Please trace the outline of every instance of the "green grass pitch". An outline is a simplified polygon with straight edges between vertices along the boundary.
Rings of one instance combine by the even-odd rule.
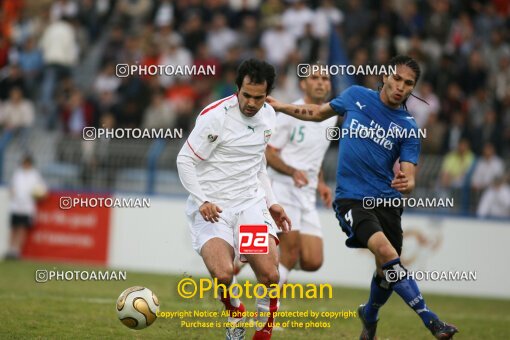
[[[72,265],[28,262],[0,262],[0,339],[201,339],[225,339],[224,328],[182,328],[179,319],[159,319],[147,329],[137,331],[126,328],[117,318],[115,308],[116,299],[123,290],[131,286],[140,285],[150,288],[159,298],[162,311],[198,310],[221,311],[223,306],[210,295],[203,298],[184,299],[178,296],[176,288],[181,276],[174,276],[127,272],[127,281],[52,281],[45,283],[35,283],[35,273],[36,269],[79,270],[103,270],[105,269]],[[454,339],[510,339],[510,300],[502,300],[444,296],[425,294],[428,305],[445,320],[458,326],[461,332]],[[433,339],[414,312],[407,308],[399,297],[394,295],[380,313],[381,320],[378,330],[379,339]],[[280,311],[340,311],[355,310],[360,303],[366,301],[368,290],[334,287],[332,299],[314,300],[287,299],[282,301]],[[360,321],[356,318],[331,320],[319,319],[330,323],[330,328],[287,328],[273,332],[273,339],[357,339],[360,331]],[[243,301],[249,310],[254,311],[254,301]],[[211,321],[211,319],[187,318],[188,321]],[[254,329],[247,329],[247,338],[251,337]],[[285,319],[306,322],[307,319]]]

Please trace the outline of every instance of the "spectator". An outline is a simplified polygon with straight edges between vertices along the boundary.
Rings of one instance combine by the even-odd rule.
[[[0,101],[8,100],[10,93],[13,88],[17,88],[21,89],[23,93],[27,93],[26,88],[27,88],[25,80],[23,79],[23,75],[19,65],[15,64],[11,64],[8,70],[8,73],[6,77],[0,80]]]
[[[418,89],[415,94],[417,96],[424,100],[425,102],[419,100],[413,97],[409,98],[407,106],[410,113],[411,112],[419,128],[422,128],[428,125],[428,121],[432,115],[438,115],[439,111],[439,100],[435,93],[433,93],[433,88],[429,82],[423,81],[418,87]]]
[[[307,24],[312,24],[314,17],[314,13],[306,4],[304,0],[294,0],[291,5],[283,13],[281,20],[284,27],[287,32],[294,36],[295,40],[301,38],[305,33],[305,28]]]
[[[497,154],[501,154],[502,150],[502,142],[503,126],[497,122],[497,117],[496,112],[492,109],[490,109],[484,113],[483,118],[483,122],[479,128],[475,129],[472,134],[473,136],[473,141],[475,144],[474,152],[479,155],[482,151],[482,146],[487,143],[490,143],[495,146]]]
[[[34,107],[31,101],[24,98],[22,90],[17,87],[11,88],[9,99],[4,104],[1,110],[0,123],[6,129],[18,129],[31,127],[33,125],[35,118],[35,112]]]
[[[470,135],[465,116],[462,112],[458,111],[453,114],[453,115],[448,132],[447,132],[443,141],[443,153],[451,152],[449,151],[456,149],[461,139],[465,138],[469,139]]]
[[[91,103],[84,98],[82,92],[76,88],[71,94],[66,104],[66,105],[60,113],[64,128],[64,131],[74,136],[81,137],[84,129],[86,127],[94,126],[95,112],[94,108]]]
[[[36,47],[34,38],[28,38],[25,42],[22,50],[19,54],[18,58],[18,62],[23,75],[23,79],[27,85],[28,94],[31,98],[35,98],[35,92],[39,83],[42,70],[44,65],[43,60],[42,53],[40,49]]]
[[[0,125],[3,129],[4,134],[0,140],[0,144],[7,143],[15,134],[19,134],[21,138],[21,146],[23,149],[28,147],[29,129],[33,126],[35,118],[35,112],[34,107],[31,101],[23,97],[23,93],[20,88],[15,87],[11,89],[9,100],[6,101],[0,111]]]
[[[245,16],[242,22],[241,30],[240,30],[238,42],[239,46],[243,49],[245,56],[244,54],[243,58],[251,58],[253,51],[251,51],[259,46],[261,35],[259,26],[257,20],[255,16]]]
[[[472,176],[471,185],[473,189],[478,190],[486,189],[496,178],[503,176],[504,172],[504,164],[501,158],[497,156],[495,150],[494,145],[490,143],[486,143],[483,147],[483,153],[481,158],[477,162]]]
[[[474,95],[469,98],[467,102],[468,110],[469,124],[471,128],[476,129],[480,128],[482,126],[484,119],[484,114],[485,112],[493,110],[494,102],[491,96],[485,87],[479,87],[474,94]]]
[[[465,94],[470,95],[478,89],[481,88],[485,88],[488,77],[487,70],[480,52],[474,49],[469,56],[468,64],[460,73],[460,77],[459,82]]]
[[[221,14],[216,14],[213,18],[210,28],[207,35],[207,41],[208,47],[212,55],[220,60],[223,59],[228,49],[235,44],[238,39],[238,34],[234,31],[228,27],[227,22],[225,15]]]
[[[32,158],[28,155],[23,158],[21,166],[15,170],[12,179],[10,186],[10,206],[9,204],[11,232],[9,243],[9,250],[6,255],[6,259],[19,259],[22,248],[26,240],[28,230],[33,226],[33,221],[36,214],[36,201],[45,197],[48,190],[45,183],[38,171],[34,168]]]
[[[193,65],[193,58],[191,54],[187,49],[182,46],[180,39],[174,38],[167,43],[163,43],[163,47],[161,53],[158,63],[161,65],[174,65],[182,67],[189,67]],[[159,77],[159,81],[160,85],[166,88],[170,86],[174,83],[177,78],[189,79],[189,75],[169,75],[161,74]]]
[[[335,28],[344,22],[344,15],[342,11],[335,5],[334,1],[330,0],[322,0],[319,7],[315,11],[314,17],[312,21],[313,25],[314,35],[320,39],[327,39],[329,35],[332,24]]]
[[[112,63],[108,63],[103,66],[101,70],[97,76],[93,84],[93,89],[96,95],[105,92],[115,92],[119,87],[121,82],[119,77],[116,76],[115,71],[115,65]]]
[[[424,128],[426,132],[426,138],[422,139],[422,152],[425,154],[440,154],[442,150],[443,144],[444,139],[447,132],[447,126],[443,121],[439,120],[439,116],[436,114],[431,114],[428,118],[427,122]]]
[[[507,91],[510,90],[510,53],[507,55],[503,55],[499,60],[499,68],[496,73],[492,74],[492,86],[494,89],[495,94],[498,101],[503,101]]]
[[[303,35],[298,39],[297,44],[297,49],[299,53],[301,61],[305,63],[310,63],[310,64],[315,62],[319,59],[320,41],[319,39],[313,36],[313,28],[311,23],[305,24],[305,26]]]
[[[59,81],[72,73],[72,68],[78,63],[79,49],[77,39],[72,25],[66,20],[59,20],[51,23],[44,31],[40,41],[41,48],[45,65],[40,93],[40,100],[43,109],[49,116],[48,127],[53,128],[55,121],[55,114],[54,99],[55,89]]]
[[[183,31],[183,36],[186,48],[193,54],[197,53],[198,46],[206,41],[207,36],[203,24],[201,17],[196,13],[192,12],[184,24]]]
[[[266,30],[261,37],[261,47],[265,50],[266,60],[278,69],[282,69],[290,54],[295,51],[296,41],[293,35],[286,31],[283,25],[279,19],[275,19],[272,23],[272,27]]]
[[[507,184],[503,177],[499,177],[494,180],[492,185],[484,192],[479,203],[477,210],[477,217],[493,217],[506,218],[510,217],[510,185]]]
[[[171,0],[164,0],[159,2],[157,10],[155,15],[154,22],[157,27],[161,27],[165,26],[169,27],[172,25],[174,18],[174,8]]]
[[[169,102],[165,98],[163,91],[156,91],[152,96],[150,106],[145,110],[142,124],[142,128],[146,128],[149,129],[153,128],[157,129],[162,128],[170,128],[174,126],[175,121],[176,117]]]
[[[72,18],[77,17],[79,8],[77,2],[72,0],[57,0],[53,2],[50,11],[50,17],[52,21],[57,21],[65,17]]]
[[[473,165],[475,158],[473,153],[470,149],[469,143],[467,139],[461,139],[456,150],[452,151],[445,156],[441,168],[440,176],[441,186],[445,188],[459,189],[465,184],[466,176]]]

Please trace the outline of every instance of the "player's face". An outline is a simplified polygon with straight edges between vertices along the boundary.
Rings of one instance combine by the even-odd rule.
[[[414,88],[416,83],[415,81],[416,75],[414,71],[409,67],[405,65],[397,65],[396,73],[388,76],[384,76],[384,84],[382,90],[383,91],[382,96],[384,102],[391,107],[398,108],[409,96]]]
[[[254,116],[261,108],[265,101],[267,94],[266,92],[267,88],[267,83],[259,84],[252,83],[250,78],[246,75],[241,86],[239,90],[238,96],[239,106],[241,111],[245,116],[250,117]]]
[[[317,104],[321,103],[325,101],[329,95],[331,91],[331,84],[329,75],[325,74],[321,74],[320,72],[316,72],[308,77],[301,81],[301,88],[305,94],[312,102]]]

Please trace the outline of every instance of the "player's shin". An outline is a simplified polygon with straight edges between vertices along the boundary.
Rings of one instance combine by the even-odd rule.
[[[283,287],[283,284],[287,283],[288,276],[290,272],[291,271],[287,268],[281,263],[279,263],[279,268],[278,266],[279,274],[279,283],[278,283],[280,287]]]
[[[274,323],[275,315],[279,307],[279,300],[275,297],[271,297],[274,295],[269,293],[270,289],[265,289],[262,287],[257,287],[257,293],[256,306],[257,310],[256,327],[256,331],[253,337],[253,340],[259,340],[270,339],[272,332]],[[264,293],[269,292],[266,294]]]
[[[418,314],[427,327],[431,321],[438,319],[437,315],[430,311],[427,307],[424,299],[413,277],[407,275],[407,270],[403,267],[399,258],[398,258],[388,262],[382,266],[382,269],[386,279],[391,282],[393,290]]]
[[[238,297],[239,295],[239,287],[238,287],[235,275],[231,283],[227,288],[225,285],[219,285],[217,290],[219,299],[224,305],[226,310],[229,311],[229,315],[228,322],[232,323],[236,322],[240,320],[244,317],[245,308]]]
[[[384,277],[380,277],[377,273],[375,270],[371,283],[369,299],[364,309],[364,316],[367,321],[371,323],[378,321],[378,314],[379,310],[387,301],[391,295],[393,291],[390,284]]]

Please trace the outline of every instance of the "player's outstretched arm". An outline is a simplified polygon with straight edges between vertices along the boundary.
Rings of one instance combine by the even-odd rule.
[[[391,187],[395,189],[404,194],[410,193],[414,190],[415,186],[415,177],[416,165],[412,163],[408,162],[400,162],[400,170],[395,177],[391,183]]]
[[[267,103],[271,105],[275,111],[284,113],[291,116],[301,120],[308,121],[322,121],[334,116],[338,114],[332,109],[329,103],[321,104],[323,105],[309,104],[300,105],[292,104],[288,104],[277,101],[274,97],[268,96],[266,99]]]

